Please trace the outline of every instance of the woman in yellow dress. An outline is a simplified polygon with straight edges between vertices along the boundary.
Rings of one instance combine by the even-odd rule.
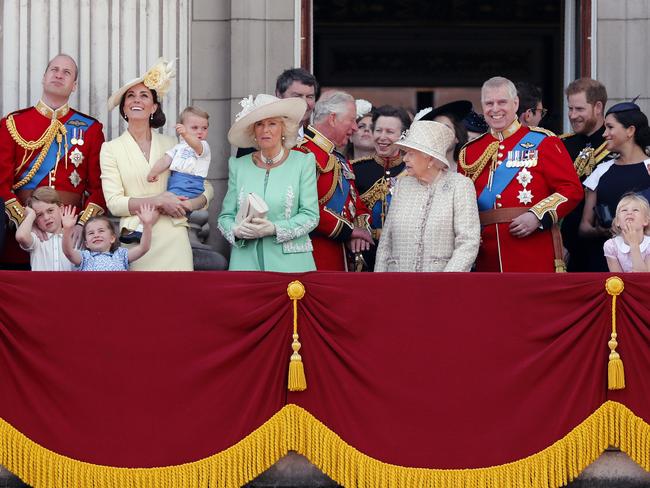
[[[102,185],[108,208],[113,215],[120,217],[120,229],[135,229],[138,222],[135,212],[144,204],[150,204],[157,208],[161,215],[154,225],[150,252],[134,263],[131,270],[168,271],[193,271],[192,251],[188,234],[186,212],[207,206],[213,194],[211,185],[206,181],[205,193],[194,199],[188,201],[166,192],[169,171],[163,172],[156,182],[147,182],[147,176],[153,164],[177,143],[177,138],[160,134],[153,129],[164,126],[166,119],[161,107],[161,100],[169,89],[174,73],[171,64],[160,59],[146,74],[127,83],[115,92],[108,100],[109,110],[119,106],[120,115],[129,123],[127,129],[123,134],[102,146],[100,157]]]

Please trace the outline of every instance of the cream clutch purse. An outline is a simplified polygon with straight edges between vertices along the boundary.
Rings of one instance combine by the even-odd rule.
[[[249,217],[254,218],[266,218],[269,209],[267,203],[258,195],[254,193],[249,193],[247,197],[245,197],[240,208],[236,215],[235,222],[238,224]]]

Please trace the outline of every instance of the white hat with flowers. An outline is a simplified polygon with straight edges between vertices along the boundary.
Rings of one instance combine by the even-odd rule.
[[[258,147],[253,135],[253,125],[259,121],[270,118],[282,118],[286,129],[284,146],[288,148],[295,146],[300,123],[307,109],[307,104],[303,99],[290,97],[282,99],[268,94],[258,94],[255,98],[251,95],[239,101],[242,109],[235,117],[235,121],[228,133],[228,139],[231,144],[237,147]]]
[[[109,111],[118,106],[123,95],[132,87],[142,82],[149,90],[155,90],[159,99],[163,98],[171,88],[171,81],[176,75],[174,68],[174,60],[167,62],[162,56],[156,62],[145,74],[126,83],[112,94],[108,100],[108,109]]]

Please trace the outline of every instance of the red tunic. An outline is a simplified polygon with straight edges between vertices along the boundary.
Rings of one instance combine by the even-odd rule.
[[[347,271],[345,245],[355,227],[369,229],[370,212],[360,198],[354,182],[354,174],[347,160],[335,151],[335,145],[311,126],[305,130],[305,138],[297,150],[313,153],[316,159],[318,175],[317,186],[319,201],[320,219],[317,228],[310,234],[314,249],[313,254],[317,270]]]
[[[555,272],[555,257],[550,227],[572,210],[583,197],[583,191],[569,155],[560,139],[543,129],[523,127],[516,122],[504,134],[511,133],[501,142],[489,132],[466,145],[461,151],[459,171],[474,179],[477,197],[488,184],[492,160],[498,166],[523,137],[532,130],[546,134],[538,147],[537,163],[534,167],[522,168],[496,198],[494,208],[522,207],[531,209],[541,221],[544,227],[523,238],[513,237],[509,231],[509,222],[482,226],[481,245],[476,264],[476,271],[531,272]],[[530,173],[530,181],[524,185],[518,178],[524,169]],[[488,160],[483,169],[477,170],[481,161]],[[530,203],[521,191],[529,191]]]
[[[65,136],[59,131],[61,144],[55,137],[51,144],[55,148],[60,144],[60,159],[52,171],[48,172],[36,186],[51,186],[60,192],[62,203],[75,205],[82,213],[82,223],[92,216],[104,212],[105,205],[100,176],[99,154],[104,138],[101,123],[89,116],[81,114],[88,122],[78,121],[72,131],[66,130]],[[65,106],[55,112],[40,101],[37,106],[11,113],[16,134],[12,136],[8,127],[8,117],[0,120],[0,197],[5,200],[7,216],[17,225],[24,219],[23,208],[32,191],[23,187],[36,181],[24,181],[24,175],[30,164],[31,160],[38,156],[45,147],[32,150],[26,149],[19,144],[16,139],[26,142],[37,141],[49,130],[53,114],[64,125],[77,112]],[[0,262],[14,265],[29,263],[29,255],[20,249],[15,241],[14,232],[10,230],[7,234],[5,246]],[[28,156],[25,165],[21,167],[26,151]],[[73,144],[72,138],[77,139],[77,144]],[[67,142],[67,155],[64,149]],[[79,139],[83,140],[83,144],[79,144]],[[23,182],[23,186],[15,188]]]

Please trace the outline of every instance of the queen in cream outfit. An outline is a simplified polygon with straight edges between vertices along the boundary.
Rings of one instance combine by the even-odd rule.
[[[108,100],[109,110],[119,105],[120,114],[128,123],[127,131],[112,141],[103,144],[100,155],[102,185],[108,208],[113,215],[120,217],[120,229],[135,229],[140,220],[133,214],[143,204],[148,203],[155,206],[161,215],[153,227],[151,248],[143,257],[131,265],[131,270],[170,271],[193,271],[192,252],[187,229],[186,212],[206,205],[212,197],[212,187],[206,182],[206,192],[195,199],[182,201],[177,196],[166,193],[169,171],[164,172],[155,183],[147,182],[147,176],[153,164],[177,143],[176,138],[159,134],[152,129],[164,126],[165,118],[159,102],[170,87],[170,81],[174,74],[169,63],[159,60],[145,75],[129,82],[115,92]]]
[[[478,252],[480,239],[480,225],[474,185],[470,179],[457,173],[449,171],[450,165],[445,156],[446,150],[454,139],[454,133],[443,124],[432,121],[416,121],[396,144],[405,150],[404,158],[407,174],[398,180],[378,247],[375,271],[429,272],[448,271],[470,271]]]

